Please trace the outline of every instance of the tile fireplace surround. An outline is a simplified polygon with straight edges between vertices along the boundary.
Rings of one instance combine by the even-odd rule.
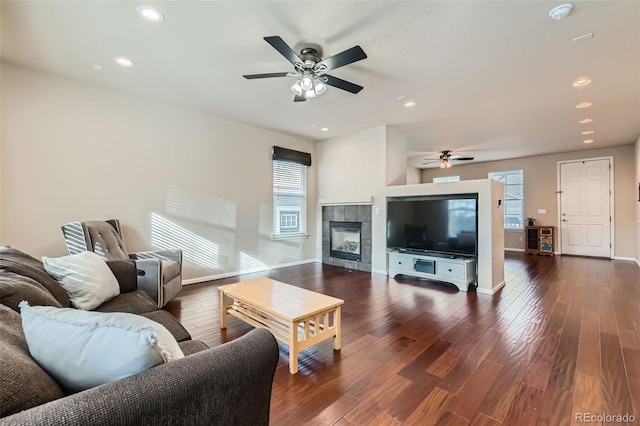
[[[322,263],[360,271],[371,272],[372,242],[372,226],[371,228],[372,209],[372,205],[335,205],[331,206],[322,206]],[[356,261],[330,257],[330,222],[361,222],[361,236],[362,240],[361,253],[361,261]]]

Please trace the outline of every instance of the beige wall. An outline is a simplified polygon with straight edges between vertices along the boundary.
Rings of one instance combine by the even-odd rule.
[[[318,195],[319,199],[328,198],[340,198],[344,203],[351,199],[357,200],[373,196],[372,233],[372,271],[382,273],[386,272],[386,235],[384,231],[385,225],[383,220],[386,209],[385,186],[386,156],[386,126],[381,126],[345,136],[326,140],[317,143],[316,149],[318,161]],[[321,220],[318,220],[318,230],[321,226]]]
[[[407,156],[408,142],[406,133],[400,130],[390,127],[386,127],[386,151],[385,155],[386,175],[385,182],[387,186],[396,185],[407,185]]]
[[[636,262],[640,267],[640,136],[635,144],[635,174],[634,189],[636,197],[636,207],[635,211],[636,215],[636,242],[635,258]]]
[[[603,157],[613,156],[614,160],[614,187],[615,191],[614,220],[614,256],[624,258],[634,258],[636,249],[632,230],[636,228],[632,193],[638,192],[632,179],[635,173],[634,146],[632,145],[618,147],[522,158],[508,160],[457,165],[450,169],[433,168],[422,170],[422,182],[432,182],[433,177],[440,176],[459,175],[461,180],[478,179],[486,178],[489,172],[519,169],[523,169],[524,177],[524,217],[532,216],[537,219],[536,225],[558,225],[557,198],[557,175],[558,161]],[[524,242],[519,239],[524,236],[522,231],[505,231],[505,249],[524,249]],[[536,213],[541,208],[547,211],[546,216]]]
[[[36,256],[57,256],[67,254],[59,226],[74,220],[119,218],[124,225],[124,239],[130,252],[176,245],[184,249],[186,279],[228,274],[315,259],[316,157],[313,142],[245,125],[189,110],[2,63],[2,127],[0,175],[2,200],[1,213],[2,244],[9,244]],[[271,239],[272,219],[271,150],[273,144],[312,153],[314,164],[309,171],[309,240],[275,241]]]

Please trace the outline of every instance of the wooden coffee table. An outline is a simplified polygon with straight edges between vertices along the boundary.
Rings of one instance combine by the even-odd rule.
[[[289,346],[289,368],[292,375],[298,372],[298,352],[330,338],[334,337],[334,350],[341,349],[341,307],[343,300],[297,287],[267,278],[262,278],[217,287],[221,293],[220,302],[220,325],[222,329],[226,328],[228,313],[253,326],[269,330],[276,338]]]

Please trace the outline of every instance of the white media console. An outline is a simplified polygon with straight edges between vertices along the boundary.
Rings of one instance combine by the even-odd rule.
[[[474,282],[477,277],[477,259],[474,257],[450,255],[443,255],[436,253],[429,253],[425,254],[415,251],[401,251],[395,250],[388,253],[388,275],[392,278],[400,274],[446,282],[454,284],[460,291],[467,291],[470,283]]]

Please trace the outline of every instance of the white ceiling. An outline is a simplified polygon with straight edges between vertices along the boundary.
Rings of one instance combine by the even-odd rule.
[[[315,140],[326,139],[382,125],[394,125],[408,134],[412,160],[417,166],[425,156],[446,149],[483,161],[635,143],[640,135],[640,1],[575,1],[571,15],[560,21],[549,19],[548,12],[561,2],[533,1],[338,1],[140,1],[1,1],[1,57],[4,61],[68,77],[266,128]],[[321,97],[294,104],[290,78],[245,80],[243,74],[293,71],[291,64],[262,39],[277,34],[297,51],[307,42],[321,45],[324,58],[360,44],[369,58],[330,72],[334,75],[365,87],[357,96],[331,87]],[[144,22],[135,12],[140,3],[159,8],[167,17],[161,25]],[[114,56],[129,56],[137,65],[131,69],[120,69],[111,61]],[[580,76],[590,76],[594,84],[576,90],[571,83]],[[595,129],[594,144],[584,145],[581,130]],[[404,108],[397,98],[404,95],[419,102],[413,109]],[[575,45],[571,40],[586,33],[593,33],[593,39]],[[583,101],[594,102],[592,107],[580,110],[574,106]],[[582,118],[595,118],[590,125],[578,124]],[[101,73],[93,69],[94,64],[104,65]],[[318,130],[325,125],[330,132]]]

